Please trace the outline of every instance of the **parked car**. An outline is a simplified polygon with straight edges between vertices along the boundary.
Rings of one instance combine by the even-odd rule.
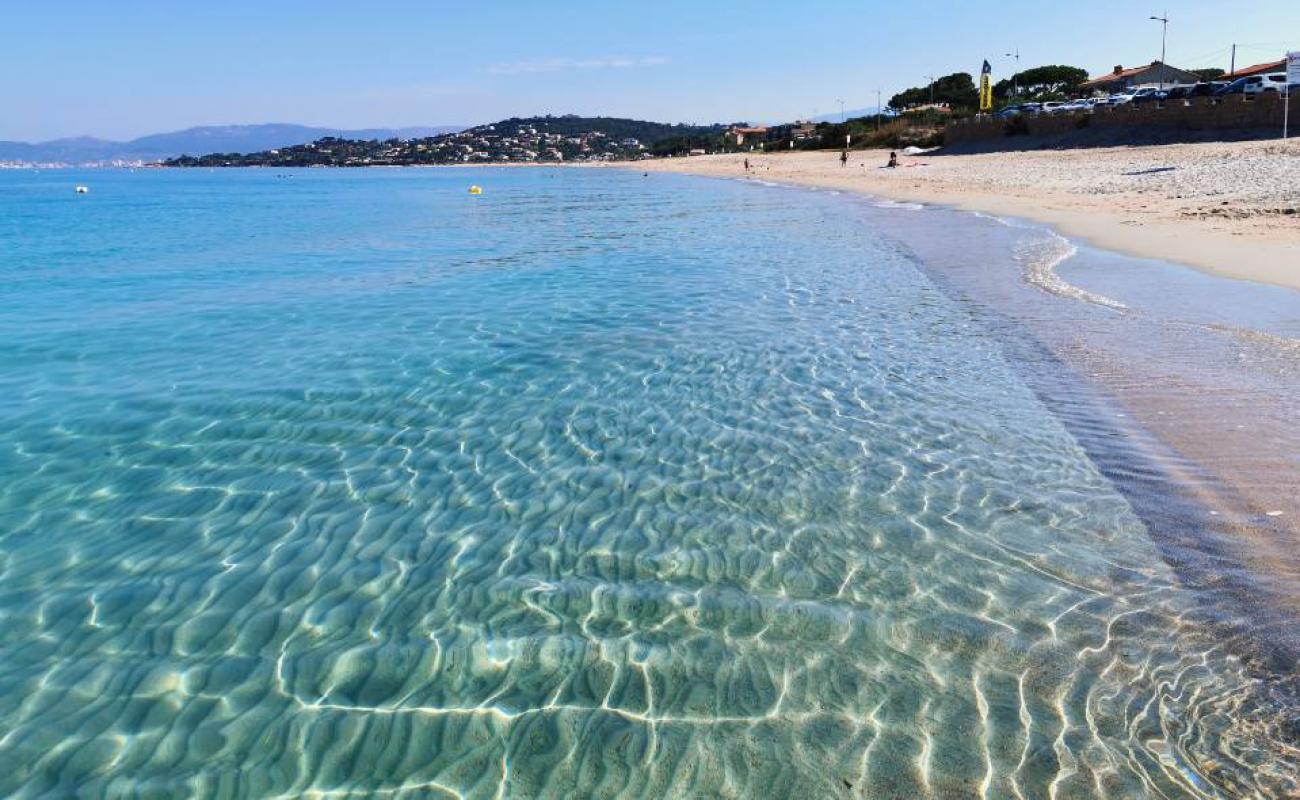
[[[1248,84],[1247,93],[1280,92],[1284,91],[1287,86],[1287,77],[1286,73],[1272,73],[1261,76],[1251,76],[1261,78],[1261,82]]]
[[[1135,105],[1141,105],[1155,103],[1161,103],[1169,99],[1168,92],[1153,92],[1151,93],[1135,95],[1131,102]]]
[[[1247,78],[1239,78],[1222,87],[1215,92],[1215,96],[1224,96],[1238,94],[1242,94]]]
[[[1162,102],[1168,98],[1168,92],[1154,87],[1145,87],[1138,89],[1134,92],[1130,102],[1136,105],[1152,102]]]
[[[1041,113],[1043,104],[1035,102],[1028,103],[1025,103],[1020,106],[1020,113],[1030,115]]]
[[[1228,85],[1228,81],[1207,81],[1194,84],[1178,86],[1169,90],[1169,99],[1186,99],[1196,97],[1212,96],[1220,89]]]
[[[1064,104],[1061,110],[1064,113],[1086,112],[1092,110],[1094,106],[1094,100],[1087,98],[1073,100]]]
[[[1130,91],[1111,95],[1108,99],[1109,104],[1113,106],[1118,106],[1128,104],[1133,100],[1134,92]]]
[[[1060,113],[1066,105],[1066,103],[1062,101],[1049,101],[1042,103],[1040,113],[1047,114],[1053,114]]]
[[[1271,73],[1263,75],[1256,75],[1239,78],[1217,92],[1218,96],[1238,94],[1260,94],[1266,92],[1273,92],[1282,91],[1286,85],[1286,73]]]
[[[994,117],[1002,119],[1008,119],[1022,114],[1020,105],[1011,105],[1005,107],[994,113]]]

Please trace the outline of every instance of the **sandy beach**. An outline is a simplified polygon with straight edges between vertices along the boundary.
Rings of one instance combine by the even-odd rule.
[[[1300,140],[1255,142],[1212,143],[957,155],[930,154],[900,157],[900,169],[880,169],[888,160],[888,151],[853,151],[847,168],[840,167],[838,152],[811,152],[748,156],[754,176],[773,181],[862,192],[902,200],[940,203],[995,214],[1020,217],[1050,224],[1064,234],[1110,250],[1181,263],[1221,275],[1300,289]],[[744,155],[720,155],[651,161],[639,166],[648,170],[725,177],[742,177]]]

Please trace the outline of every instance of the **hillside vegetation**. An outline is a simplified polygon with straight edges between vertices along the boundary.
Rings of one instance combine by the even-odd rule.
[[[399,166],[449,164],[554,162],[628,160],[673,152],[690,143],[720,141],[726,126],[671,124],[610,117],[584,117],[569,115],[509,119],[448,134],[421,138],[357,139],[326,137],[308,144],[249,153],[216,153],[199,156],[182,156],[165,162],[166,166],[193,167],[229,167],[252,166],[293,167],[328,166]]]

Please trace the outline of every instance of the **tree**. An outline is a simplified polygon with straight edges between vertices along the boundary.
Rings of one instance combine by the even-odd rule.
[[[1045,65],[1025,70],[999,82],[994,87],[994,96],[1003,99],[1011,97],[1014,93],[1017,98],[1033,98],[1041,95],[1067,93],[1077,88],[1079,84],[1088,79],[1088,72],[1081,68],[1064,65]]]
[[[1213,81],[1218,79],[1226,74],[1225,70],[1218,68],[1202,68],[1189,71],[1200,77],[1201,81]]]
[[[960,72],[938,78],[933,84],[908,89],[893,96],[888,103],[890,108],[900,110],[927,104],[931,102],[948,104],[952,109],[972,109],[978,107],[979,100],[978,91],[970,73]]]

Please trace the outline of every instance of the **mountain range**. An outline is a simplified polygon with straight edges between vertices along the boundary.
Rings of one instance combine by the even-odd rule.
[[[28,163],[97,164],[118,161],[156,161],[188,154],[195,155],[214,153],[246,153],[304,144],[326,137],[335,137],[353,140],[374,140],[424,138],[461,130],[463,126],[434,126],[348,130],[279,123],[194,127],[180,131],[149,135],[123,142],[87,137],[66,138],[37,143],[0,141],[0,161]]]

